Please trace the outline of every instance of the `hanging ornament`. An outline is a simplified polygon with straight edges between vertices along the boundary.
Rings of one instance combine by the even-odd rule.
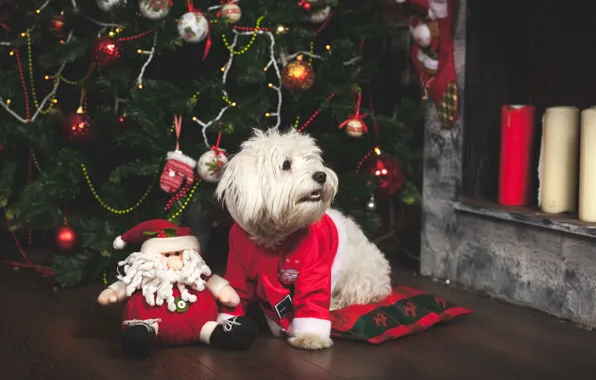
[[[146,18],[152,20],[159,20],[165,18],[168,14],[172,5],[172,0],[139,0],[139,9],[142,15]]]
[[[298,4],[303,10],[307,11],[307,12],[311,10],[312,5],[310,0],[300,0]]]
[[[64,12],[61,12],[60,15],[55,16],[50,19],[48,27],[50,33],[57,38],[64,39],[68,33],[67,28],[65,21]]]
[[[373,194],[368,201],[366,207],[367,211],[368,211],[372,212],[376,210],[376,202]]]
[[[322,7],[318,4],[325,1],[318,0],[310,0],[310,6],[308,10],[310,12],[307,18],[308,21],[314,24],[321,24],[330,16],[331,12],[331,6],[326,6]]]
[[[189,43],[198,43],[204,40],[209,35],[209,23],[206,18],[202,13],[195,11],[184,13],[184,15],[178,20],[178,30],[179,34],[183,40]]]
[[[98,8],[102,10],[102,11],[109,12],[113,10],[118,7],[124,6],[126,4],[126,0],[96,0],[96,1]]]
[[[112,38],[106,36],[98,39],[95,44],[94,51],[94,56],[95,60],[100,67],[106,68],[111,67],[117,63],[121,56],[121,47],[118,41]]]
[[[91,119],[84,111],[83,106],[82,106],[86,90],[82,89],[80,105],[76,112],[69,115],[64,118],[62,124],[62,130],[66,139],[72,142],[83,143],[87,142],[96,136],[96,130],[92,123]]]
[[[362,136],[364,133],[368,132],[368,128],[362,119],[367,115],[360,113],[361,100],[362,96],[361,91],[358,91],[357,103],[355,107],[355,113],[349,116],[345,121],[340,124],[339,128],[346,126],[346,132],[349,136],[357,138]]]
[[[76,230],[71,226],[66,223],[56,229],[54,238],[57,249],[62,253],[67,253],[71,252],[78,246],[79,240],[78,234]]]
[[[224,5],[218,15],[224,22],[232,23],[233,24],[238,22],[242,16],[242,12],[240,7],[235,3],[229,3]]]
[[[284,67],[281,74],[282,78],[282,86],[287,89],[293,91],[307,91],[314,85],[315,75],[313,68],[309,63],[304,61],[301,56],[298,56],[297,60],[289,63]]]
[[[174,115],[174,121],[176,137],[176,149],[167,153],[167,160],[164,169],[160,178],[160,186],[162,190],[168,193],[175,193],[182,185],[184,179],[188,185],[194,183],[194,169],[196,165],[196,161],[190,157],[183,154],[179,146],[179,140],[182,124],[182,116]]]
[[[405,177],[401,166],[393,156],[381,152],[380,149],[375,149],[376,155],[373,156],[369,171],[372,175],[376,177],[378,189],[383,195],[390,196],[396,194],[402,187],[405,181]]]
[[[228,160],[225,149],[219,149],[219,145],[221,137],[221,133],[219,132],[216,145],[214,146],[208,151],[202,154],[198,161],[197,170],[199,177],[206,182],[213,183],[218,182],[221,177],[223,167],[227,164]]]

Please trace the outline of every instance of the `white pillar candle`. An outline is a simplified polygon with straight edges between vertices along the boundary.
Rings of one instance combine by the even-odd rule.
[[[543,212],[556,214],[566,212],[572,212],[576,210],[577,200],[577,163],[579,139],[579,110],[575,107],[551,107],[546,109],[543,119],[543,129],[539,168],[539,206]]]
[[[579,219],[588,222],[596,222],[596,108],[590,108],[581,112],[581,132],[580,155],[579,203]]]

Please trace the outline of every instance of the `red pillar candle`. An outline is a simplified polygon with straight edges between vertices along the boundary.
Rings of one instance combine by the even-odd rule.
[[[531,155],[534,127],[535,108],[533,106],[505,105],[502,108],[502,118],[500,164],[499,193],[499,202],[501,205],[514,206],[525,206],[528,202],[529,195],[530,177],[529,172],[531,160]]]

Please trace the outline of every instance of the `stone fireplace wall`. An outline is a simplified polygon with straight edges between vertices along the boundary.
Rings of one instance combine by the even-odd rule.
[[[462,110],[455,125],[451,130],[441,129],[434,104],[428,103],[426,111],[424,154],[423,205],[421,244],[421,274],[443,280],[447,280],[472,290],[482,292],[508,302],[528,306],[561,318],[568,319],[586,328],[596,328],[596,256],[595,241],[591,238],[524,224],[511,220],[498,219],[481,213],[472,213],[458,207],[463,165],[463,127],[465,122]],[[455,65],[460,91],[461,110],[464,106],[466,46],[466,0],[460,0],[455,37]]]

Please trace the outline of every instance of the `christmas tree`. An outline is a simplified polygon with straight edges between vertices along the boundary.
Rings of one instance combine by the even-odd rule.
[[[407,102],[383,107],[386,112],[375,114],[374,83],[380,81],[375,42],[388,31],[371,2],[352,0],[301,0],[228,2],[148,0],[35,0],[24,2],[1,0],[0,11],[0,202],[6,223],[1,225],[0,256],[5,261],[30,263],[23,251],[29,243],[50,247],[56,252],[50,269],[37,267],[38,271],[55,274],[60,285],[69,286],[112,273],[121,257],[112,248],[113,238],[140,221],[162,218],[177,222],[192,203],[214,208],[213,192],[219,171],[230,153],[257,128],[295,128],[316,136],[328,165],[338,173],[341,186],[334,206],[353,216],[371,233],[378,224],[372,196],[375,188],[410,204],[418,201],[416,188],[409,178],[419,169],[419,153],[412,145],[414,121],[419,117],[416,105]]]

